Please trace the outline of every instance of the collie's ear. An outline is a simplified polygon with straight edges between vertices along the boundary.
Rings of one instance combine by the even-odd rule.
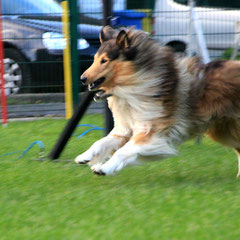
[[[114,32],[115,34],[115,30],[110,26],[105,26],[101,31],[99,35],[100,43],[102,43],[112,38],[113,38]]]
[[[99,35],[99,39],[101,44],[105,41],[105,37],[104,34],[103,29],[102,29]]]
[[[122,49],[131,47],[130,46],[130,41],[129,41],[127,33],[126,34],[125,30],[121,30],[118,35],[116,40],[116,44]]]

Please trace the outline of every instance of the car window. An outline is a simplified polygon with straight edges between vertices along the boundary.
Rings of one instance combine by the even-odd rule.
[[[236,9],[240,9],[240,1],[238,0],[205,0],[196,0],[196,6],[201,7],[221,8]],[[175,2],[186,5],[188,4],[188,0],[174,0]]]
[[[174,0],[174,2],[176,2],[180,4],[187,5],[188,5],[188,0]]]
[[[49,13],[60,14],[62,11],[61,7],[58,3],[53,0],[5,0],[3,1],[2,2],[2,14],[45,14]]]
[[[90,17],[92,17],[100,19],[102,18],[103,8],[103,1],[101,0],[78,0],[78,2],[79,12],[83,14],[87,15]],[[116,0],[114,1],[113,2],[113,11],[118,10],[122,10],[126,9],[126,0]]]

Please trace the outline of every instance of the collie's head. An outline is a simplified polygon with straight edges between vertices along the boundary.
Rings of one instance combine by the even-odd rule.
[[[132,40],[131,33],[134,29],[119,30],[115,30],[109,26],[105,26],[102,30],[99,37],[100,39],[101,45],[94,57],[94,61],[92,65],[84,72],[80,78],[83,84],[88,85],[89,90],[92,91],[100,89],[106,90],[120,84],[131,84],[127,81],[127,77],[135,72],[134,65],[131,60],[135,58],[137,54],[137,48],[132,45]],[[126,76],[125,80],[119,83],[119,75],[121,75],[122,79]]]

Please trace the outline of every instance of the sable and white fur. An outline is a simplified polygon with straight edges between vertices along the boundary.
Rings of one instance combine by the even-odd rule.
[[[147,36],[144,32],[131,29],[115,30],[107,26],[102,31],[100,35],[101,45],[94,59],[93,65],[82,74],[81,79],[88,83],[90,90],[103,90],[108,97],[108,104],[113,113],[114,121],[114,128],[109,135],[96,142],[85,152],[74,159],[78,163],[86,163],[91,162],[93,172],[102,175],[110,175],[119,171],[129,164],[136,164],[139,157],[155,158],[160,159],[177,154],[176,146],[188,139],[199,136],[205,133],[216,141],[233,148],[237,154],[239,162],[238,176],[240,176],[240,61],[215,61],[205,65],[196,57],[177,58],[169,48],[161,45]]]

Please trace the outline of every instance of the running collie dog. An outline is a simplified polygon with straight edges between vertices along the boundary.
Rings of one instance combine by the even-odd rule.
[[[155,41],[150,39],[146,33],[131,29],[115,30],[107,25],[100,33],[101,46],[95,56],[93,64],[80,76],[83,83],[87,84],[90,91],[100,90],[97,97],[107,97],[109,106],[113,114],[114,120],[114,128],[109,135],[96,142],[85,152],[77,157],[75,161],[80,164],[91,162],[91,168],[94,173],[101,175],[111,175],[131,164],[136,164],[139,157],[150,159],[155,158],[160,159],[177,154],[176,146],[188,139],[199,136],[205,133],[214,140],[235,150],[237,154],[239,163],[238,178],[240,174],[240,61],[214,61],[205,65],[196,57],[177,58],[169,48],[161,45]]]

